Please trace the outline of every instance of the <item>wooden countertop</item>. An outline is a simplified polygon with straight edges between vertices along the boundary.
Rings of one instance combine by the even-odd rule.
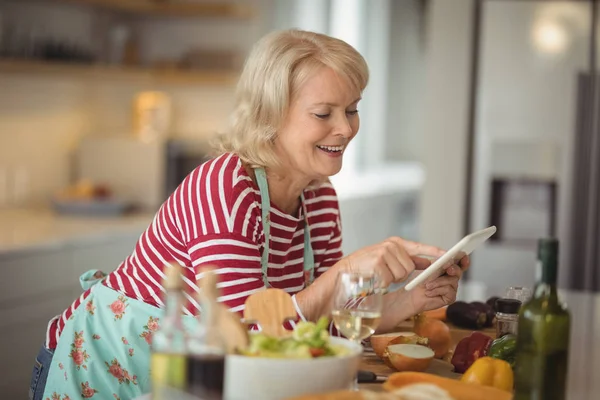
[[[137,213],[111,217],[93,217],[60,215],[47,208],[24,208],[20,209],[6,209],[0,210],[0,257],[17,255],[50,248],[57,248],[72,244],[83,243],[89,241],[116,240],[122,235],[140,235],[152,221],[154,213]]]

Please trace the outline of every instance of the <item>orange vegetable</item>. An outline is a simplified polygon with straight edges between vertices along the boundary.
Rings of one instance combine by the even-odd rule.
[[[396,339],[400,337],[405,337],[416,336],[415,332],[392,332],[388,333],[372,335],[369,340],[373,349],[373,350],[378,357],[382,357],[385,350],[392,340]]]
[[[449,306],[444,306],[442,307],[437,309],[426,311],[423,314],[428,318],[440,320],[445,322],[447,319],[447,307]]]
[[[398,372],[389,376],[388,380],[383,385],[384,389],[389,392],[393,392],[400,388],[417,383],[428,383],[433,384],[448,392],[448,394],[456,400],[512,400],[513,396],[512,393],[499,389],[493,387],[464,382],[431,374],[420,372]]]
[[[303,395],[296,397],[286,399],[288,400],[364,400],[365,398],[362,391],[337,390],[332,392],[315,394],[309,394]]]
[[[485,356],[477,359],[464,374],[461,378],[461,381],[471,383],[494,387],[503,390],[512,392],[514,384],[514,375],[511,367],[509,363],[503,360]]]
[[[449,351],[451,343],[451,336],[449,327],[443,322],[439,320],[426,317],[424,314],[419,314],[415,320],[414,330],[417,335],[428,338],[429,340],[428,346],[434,350],[436,358],[441,358]]]

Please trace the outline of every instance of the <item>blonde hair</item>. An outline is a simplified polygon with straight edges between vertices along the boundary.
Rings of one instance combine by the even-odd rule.
[[[366,62],[359,52],[344,41],[319,33],[291,29],[273,32],[265,36],[255,44],[246,61],[237,86],[234,109],[231,115],[228,131],[217,136],[215,143],[216,150],[220,153],[231,152],[237,154],[243,162],[252,167],[276,167],[279,163],[273,148],[273,142],[287,115],[292,98],[305,81],[322,66],[330,68],[358,93],[362,93],[368,83],[369,73]]]

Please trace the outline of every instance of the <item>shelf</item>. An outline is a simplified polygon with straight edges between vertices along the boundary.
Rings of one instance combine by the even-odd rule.
[[[218,1],[170,0],[51,0],[54,2],[97,7],[118,12],[134,14],[161,16],[186,17],[214,17],[248,19],[254,16],[254,8],[248,5],[238,3]]]
[[[247,5],[237,3],[229,2],[177,0],[51,0],[56,2],[90,6],[126,13],[135,14],[161,16],[188,17],[213,17],[236,18],[246,19],[254,16],[254,9]]]
[[[0,74],[9,73],[15,74],[40,75],[52,75],[73,78],[100,79],[125,80],[129,82],[150,82],[154,84],[199,85],[234,85],[238,78],[238,73],[231,71],[204,71],[127,67],[92,64],[75,64],[55,62],[47,62],[31,60],[0,59]]]

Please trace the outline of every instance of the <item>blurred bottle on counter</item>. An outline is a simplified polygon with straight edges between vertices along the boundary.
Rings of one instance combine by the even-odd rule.
[[[538,273],[537,282],[531,299],[521,307],[519,314],[516,354],[515,387],[515,400],[561,400],[566,398],[566,393],[570,331],[570,314],[566,307],[559,301],[557,290],[558,260],[558,250],[559,244],[557,238],[539,239],[538,248]]]
[[[496,313],[496,337],[500,338],[505,335],[510,334],[517,335],[518,331],[518,327],[519,311],[522,304],[519,300],[507,298],[501,298],[495,301]]]
[[[165,300],[165,308],[160,327],[154,334],[152,340],[152,350],[150,372],[152,384],[152,399],[157,400],[168,398],[168,388],[184,390],[186,385],[186,355],[187,349],[185,332],[182,319],[183,291],[183,284],[180,265],[174,264],[166,270],[166,277],[163,284],[166,291]]]
[[[227,350],[225,339],[219,328],[219,319],[217,301],[216,275],[212,271],[207,271],[199,282],[200,290],[199,298],[201,308],[200,321],[195,332],[191,336],[189,342],[189,352],[187,366],[187,389],[189,393],[204,400],[219,400],[223,399],[225,372],[225,357]]]
[[[167,93],[158,91],[145,91],[137,94],[134,99],[133,104],[133,128],[134,136],[140,140],[147,143],[164,141],[168,138],[171,125],[172,103],[171,98]]]

